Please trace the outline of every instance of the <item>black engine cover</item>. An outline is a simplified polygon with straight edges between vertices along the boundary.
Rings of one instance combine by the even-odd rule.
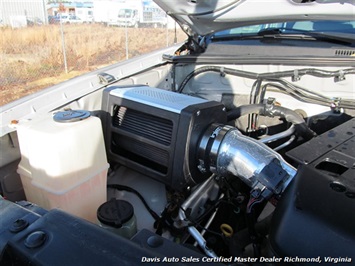
[[[280,256],[316,257],[320,255],[323,260],[328,257],[355,258],[355,232],[354,228],[355,222],[355,118],[331,130],[289,152],[289,156],[301,164],[298,173],[283,195],[274,213],[270,237],[271,245],[275,252]]]

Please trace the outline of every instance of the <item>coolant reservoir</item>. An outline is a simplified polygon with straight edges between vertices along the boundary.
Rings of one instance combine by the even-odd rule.
[[[92,222],[96,222],[96,210],[106,199],[107,170],[108,166],[105,149],[101,123],[100,119],[92,116],[86,111],[66,111],[57,113],[53,116],[49,114],[34,120],[19,123],[17,129],[21,153],[21,160],[18,169],[23,185],[27,200],[47,209],[58,208]]]

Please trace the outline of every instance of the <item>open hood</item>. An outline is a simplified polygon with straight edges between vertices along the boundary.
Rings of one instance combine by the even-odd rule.
[[[234,27],[245,26],[254,24],[273,23],[285,21],[312,20],[355,20],[355,0],[273,0],[269,1],[257,0],[154,0],[157,4],[179,23],[189,36],[196,35],[203,36],[218,31]]]

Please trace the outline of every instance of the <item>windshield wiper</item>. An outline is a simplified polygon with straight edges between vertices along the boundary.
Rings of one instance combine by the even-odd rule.
[[[355,44],[355,34],[339,32],[321,32],[300,30],[296,29],[284,28],[267,28],[254,33],[247,33],[231,34],[223,35],[215,36],[217,35],[212,35],[207,39],[212,42],[229,40],[241,40],[266,38],[283,39],[293,39],[308,40],[321,41],[354,46]]]
[[[349,44],[354,44],[355,40],[355,34],[350,34],[338,32],[326,32],[308,31],[286,28],[269,28],[259,31],[256,36],[266,37],[281,38],[285,37],[302,38],[311,38],[315,40],[340,43],[338,42]]]

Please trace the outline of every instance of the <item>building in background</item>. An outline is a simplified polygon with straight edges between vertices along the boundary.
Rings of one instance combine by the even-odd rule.
[[[91,1],[89,2],[70,2],[56,3],[52,3],[48,5],[47,10],[49,16],[57,16],[59,12],[69,15],[76,16],[82,20],[84,22],[93,22],[93,2]]]
[[[27,26],[38,25],[43,24],[48,22],[48,18],[46,4],[46,0],[0,0],[0,21],[3,26],[10,26],[14,28]]]
[[[140,27],[167,27],[171,28],[176,24],[173,20],[167,16],[166,12],[161,9],[153,0],[93,0],[93,12],[94,22],[103,23],[109,26],[115,26]]]
[[[165,12],[151,0],[100,0],[63,2],[61,1],[35,0],[0,0],[0,26],[10,26],[13,28],[22,27],[52,23],[57,23],[59,13],[69,16],[74,16],[83,22],[90,23],[94,22],[109,25],[135,27],[165,27],[172,28],[175,24],[173,20],[168,18]]]

